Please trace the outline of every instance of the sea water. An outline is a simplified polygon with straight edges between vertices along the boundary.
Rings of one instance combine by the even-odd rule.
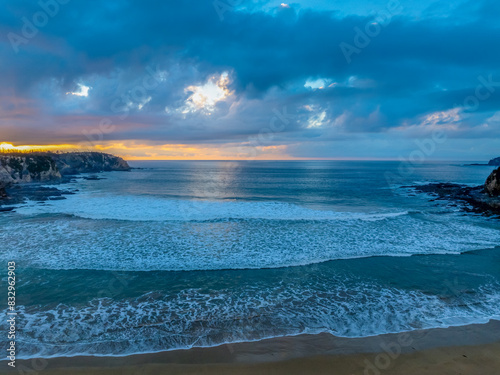
[[[454,202],[433,199],[431,195],[417,194],[407,186],[432,182],[452,182],[474,186],[483,183],[493,167],[467,166],[460,162],[426,163],[409,167],[397,162],[327,161],[292,161],[186,162],[161,161],[155,162],[131,162],[133,171],[101,173],[100,180],[79,178],[58,188],[76,192],[65,200],[24,203],[13,212],[0,215],[1,264],[16,261],[17,289],[18,358],[84,355],[121,355],[215,345],[305,333],[328,332],[338,336],[358,337],[428,328],[486,322],[500,316],[500,223],[497,219],[466,213]],[[2,289],[6,291],[7,277],[2,277]]]

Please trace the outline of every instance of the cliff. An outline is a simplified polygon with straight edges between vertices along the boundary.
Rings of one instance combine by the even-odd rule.
[[[50,155],[34,154],[28,154],[24,155],[16,154],[5,154],[0,156],[0,187],[4,187],[13,183],[28,183],[34,181],[46,181],[61,179],[61,174],[58,169],[55,161]]]
[[[62,175],[70,175],[82,173],[94,173],[106,171],[127,171],[131,169],[126,161],[119,157],[109,154],[94,152],[77,152],[73,153],[55,154],[52,157],[56,164],[57,168]]]
[[[94,173],[104,171],[128,171],[130,168],[125,160],[119,157],[108,154],[93,152],[77,152],[73,153],[63,153],[59,154],[51,153],[31,153],[27,154],[19,153],[10,153],[0,154],[0,196],[5,195],[5,187],[18,183],[41,182],[59,180],[65,175],[72,175],[82,173]]]

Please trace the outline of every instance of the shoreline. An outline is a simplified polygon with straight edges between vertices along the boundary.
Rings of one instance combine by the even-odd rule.
[[[492,320],[484,324],[475,324],[445,328],[437,328],[359,338],[349,338],[337,337],[327,333],[298,335],[201,348],[184,349],[116,357],[85,356],[65,357],[53,357],[46,359],[17,360],[17,366],[29,369],[35,369],[39,374],[56,375],[69,373],[74,374],[148,374],[158,373],[181,374],[187,373],[220,374],[243,374],[258,373],[267,374],[332,373],[332,365],[336,370],[335,374],[376,374],[380,373],[395,374],[411,374],[415,373],[438,374],[457,373],[446,371],[462,368],[469,374],[489,374],[494,369],[500,368],[500,321]],[[412,372],[406,367],[402,367],[405,372],[394,372],[401,366],[409,366],[416,371]],[[6,368],[6,361],[0,361],[2,368]],[[494,366],[482,368],[482,365]]]
[[[98,176],[100,174],[113,172],[115,171],[105,171],[101,172],[85,172],[73,175],[65,175],[59,180],[27,182],[13,184],[5,188],[6,196],[0,196],[0,212],[10,212],[14,211],[21,206],[31,201],[40,203],[57,200],[64,200],[69,195],[76,195],[81,190],[74,188],[68,188],[68,185],[77,183],[80,180],[104,180],[107,178]]]
[[[462,324],[421,329],[410,331],[406,331],[385,333],[381,333],[368,336],[337,336],[328,332],[323,331],[312,333],[301,333],[267,337],[251,340],[220,343],[209,346],[202,346],[184,347],[171,349],[141,352],[136,352],[121,354],[92,354],[82,353],[63,355],[56,355],[35,357],[17,358],[21,361],[44,360],[49,361],[53,359],[66,360],[70,360],[74,358],[99,359],[114,359],[149,356],[158,356],[162,357],[170,355],[176,356],[180,353],[193,351],[216,351],[222,348],[232,348],[227,350],[233,353],[235,346],[248,346],[269,344],[271,348],[276,344],[276,341],[289,341],[297,340],[300,342],[314,342],[317,338],[330,337],[330,341],[332,340],[340,342],[344,345],[340,354],[354,354],[359,352],[352,350],[350,342],[359,341],[365,341],[361,346],[356,346],[356,350],[360,349],[367,352],[377,352],[370,345],[371,341],[388,339],[391,340],[395,337],[409,335],[415,340],[427,335],[429,331],[444,330],[448,331],[475,328],[477,325],[482,332],[483,326],[492,326],[499,331],[498,338],[500,342],[500,319],[496,316],[493,318],[488,318],[488,322],[470,322]],[[490,341],[482,339],[475,344],[482,344]],[[318,349],[322,351],[327,349],[317,343]],[[423,347],[423,349],[435,347],[432,345]],[[186,272],[184,271],[167,271],[170,272]],[[0,359],[0,364],[5,360]],[[328,339],[322,339],[322,343]],[[409,256],[420,256],[419,254]]]

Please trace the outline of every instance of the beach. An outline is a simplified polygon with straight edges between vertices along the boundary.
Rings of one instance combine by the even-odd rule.
[[[1,261],[16,263],[16,357],[20,367],[46,374],[125,373],[246,373],[275,373],[335,371],[348,374],[398,371],[410,361],[417,370],[436,363],[468,365],[473,357],[477,368],[487,367],[499,336],[500,276],[499,272],[500,234],[497,219],[463,211],[456,202],[435,199],[408,186],[387,185],[384,172],[398,173],[398,162],[307,162],[256,162],[252,164],[217,162],[143,162],[129,172],[102,172],[49,187],[60,190],[62,199],[28,200],[0,217]],[[440,175],[453,176],[456,183],[478,185],[489,171],[481,166],[471,170],[456,164],[423,164],[411,179],[424,184]]]
[[[446,328],[424,330],[395,334],[387,334],[363,338],[339,338],[329,334],[305,335],[278,338],[206,348],[197,348],[119,357],[76,357],[40,359],[19,361],[17,365],[29,369],[36,367],[39,374],[48,375],[71,374],[83,375],[90,374],[189,374],[333,374],[340,375],[363,374],[413,375],[422,374],[446,374],[489,375],[498,374],[500,370],[500,321],[492,321],[488,323]]]
[[[4,316],[0,345],[0,374],[25,375],[178,375],[386,375],[500,375],[500,53],[499,0],[437,1],[364,0],[283,2],[254,0],[174,1],[137,0],[92,2],[61,0],[6,0],[0,20],[4,40],[0,45],[0,296],[0,315]]]

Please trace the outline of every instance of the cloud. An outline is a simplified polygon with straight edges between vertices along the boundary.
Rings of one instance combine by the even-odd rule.
[[[83,97],[88,97],[89,93],[89,91],[91,88],[92,87],[88,86],[79,83],[78,86],[78,90],[74,92],[68,92],[65,94],[70,95],[71,95]]]
[[[111,2],[95,7],[82,0],[74,0],[59,7],[59,11],[15,52],[8,37],[0,42],[0,73],[3,84],[0,88],[0,131],[5,141],[22,142],[41,140],[58,143],[75,142],[86,138],[85,132],[98,132],[103,123],[111,123],[113,132],[102,133],[107,141],[161,141],[188,144],[227,144],[244,143],[267,128],[275,110],[285,107],[296,117],[265,147],[290,145],[289,150],[309,150],[314,155],[315,142],[355,142],[357,137],[375,134],[388,138],[394,136],[392,130],[428,123],[446,127],[458,137],[497,136],[500,123],[486,120],[500,110],[500,57],[500,30],[493,20],[499,5],[491,0],[461,2],[448,9],[449,17],[442,17],[443,4],[436,2],[402,3],[404,9],[348,63],[339,48],[340,42],[355,43],[357,30],[374,21],[373,16],[357,10],[366,8],[362,2],[339,2],[339,12],[334,12],[328,4],[319,1],[306,8],[298,4],[273,3],[264,1],[244,2],[227,10],[222,22],[210,1],[157,2],[152,0]],[[11,33],[24,37],[23,30],[41,8],[37,2],[20,0],[9,3],[0,16],[0,30],[5,37]],[[470,96],[474,96],[481,77],[493,77],[492,94],[473,111],[464,110],[459,125],[452,127],[446,118]],[[379,2],[375,11],[383,11],[388,3]]]

